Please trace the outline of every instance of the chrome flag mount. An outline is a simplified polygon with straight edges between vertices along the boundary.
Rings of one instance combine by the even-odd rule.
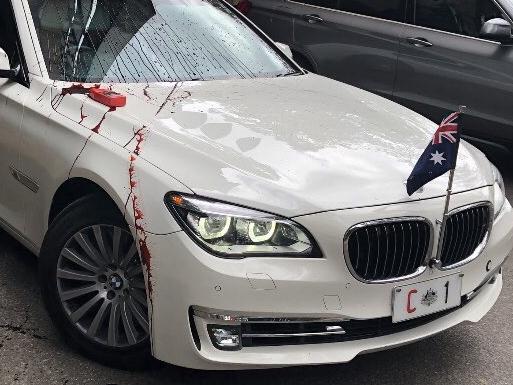
[[[407,191],[410,196],[416,191],[429,182],[438,177],[450,171],[442,221],[440,229],[437,256],[429,261],[429,267],[432,268],[441,266],[440,256],[444,240],[454,177],[461,136],[462,120],[466,107],[461,105],[458,112],[454,112],[444,119],[434,134],[432,140],[418,161],[409,177],[407,181]]]

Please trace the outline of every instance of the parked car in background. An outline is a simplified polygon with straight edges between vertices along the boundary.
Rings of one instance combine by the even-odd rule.
[[[251,0],[249,17],[275,40],[289,44],[296,60],[306,69],[376,93],[398,102],[436,121],[463,104],[469,108],[463,134],[487,142],[491,141],[513,149],[513,41],[511,37],[511,24],[513,12],[513,2],[509,0],[261,0]]]

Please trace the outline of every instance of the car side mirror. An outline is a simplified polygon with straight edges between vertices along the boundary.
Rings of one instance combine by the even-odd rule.
[[[513,43],[512,34],[512,28],[509,22],[501,18],[495,18],[485,22],[482,27],[480,33],[480,37],[485,39],[492,40],[502,43]]]
[[[1,48],[0,49],[0,79],[13,79],[19,74],[20,68],[19,64],[17,67],[13,68],[11,66],[9,58],[6,52]]]
[[[292,52],[290,48],[287,44],[276,42],[277,47],[285,54],[288,58],[293,60],[293,56]]]

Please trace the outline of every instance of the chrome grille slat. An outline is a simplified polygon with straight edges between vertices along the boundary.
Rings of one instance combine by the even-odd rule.
[[[403,261],[404,257],[403,259],[405,248],[405,235],[404,230],[403,223],[400,224],[401,228],[401,237],[402,243],[401,256],[399,261],[399,265],[397,271],[395,275],[400,277],[400,273]]]
[[[380,243],[380,236],[379,227],[378,225],[375,229],[376,233],[377,249],[377,254],[376,259],[374,263],[375,267],[373,277],[373,279],[376,279],[377,275],[378,265],[379,267],[380,255],[381,250]]]
[[[450,213],[446,226],[441,254],[442,268],[450,268],[466,262],[479,254],[480,250],[486,242],[491,225],[491,205],[488,203],[481,203],[459,208]]]
[[[387,220],[370,222],[356,226],[349,230],[345,238],[344,244],[346,259],[348,266],[355,277],[366,282],[383,282],[411,276],[419,272],[419,268],[423,266],[430,249],[432,237],[432,228],[429,222],[423,218],[406,218],[394,218]],[[361,257],[365,253],[367,257],[366,265],[360,263]],[[368,243],[361,242],[364,238]]]
[[[475,213],[474,209],[473,211],[467,212],[467,213],[469,220],[469,229],[468,246],[467,253],[471,253],[475,248],[475,237],[476,231],[472,231],[472,229],[476,228],[478,225],[474,219]]]
[[[466,231],[463,238],[465,241],[464,253],[468,255],[469,254],[468,252],[472,247],[470,240],[471,235],[470,216],[468,211],[466,211],[463,216],[465,220],[464,220]]]
[[[365,275],[367,276],[369,266],[370,262],[370,257],[371,245],[369,233],[368,229],[366,229],[367,241],[368,241],[367,246],[367,252],[368,250],[367,257],[367,263],[365,271]]]
[[[356,240],[357,244],[357,252],[356,267],[358,270],[360,258],[360,247],[359,238],[360,234],[357,234]]]
[[[415,264],[416,266],[420,266],[422,264],[423,260],[423,256],[426,257],[427,253],[425,245],[426,245],[426,238],[425,229],[421,230],[420,226],[417,225],[418,238],[417,242],[418,242],[420,246],[422,243],[422,248],[419,248],[417,258]],[[423,242],[421,241],[424,240]]]
[[[388,231],[386,226],[384,226],[385,235],[386,241],[386,245],[385,260],[383,264],[383,269],[381,277],[382,276],[386,276],[386,270],[388,258],[389,250],[389,244]]]
[[[409,269],[410,262],[413,246],[412,232],[412,228],[411,223],[408,223],[408,232],[405,234],[408,236],[410,245],[408,251],[408,257],[407,261],[405,265],[405,268],[402,275],[408,275],[406,274]]]
[[[303,337],[327,336],[334,335],[342,335],[347,333],[343,330],[341,331],[330,331],[322,332],[300,333],[266,333],[261,334],[257,333],[250,333],[242,334],[242,338],[280,338]]]

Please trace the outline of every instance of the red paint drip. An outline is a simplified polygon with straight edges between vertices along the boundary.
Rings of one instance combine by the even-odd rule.
[[[93,126],[92,130],[94,133],[99,133],[101,126],[105,119],[107,114],[110,112],[116,111],[116,107],[110,107],[104,114],[101,119],[99,123],[94,127]]]
[[[130,154],[129,174],[130,192],[136,232],[138,239],[138,241],[142,262],[146,269],[147,273],[147,284],[149,297],[151,302],[153,297],[152,271],[151,268],[151,254],[147,242],[147,233],[144,227],[144,215],[141,209],[140,210],[139,198],[135,190],[137,186],[135,171],[135,163],[141,150],[142,144],[145,138],[144,130],[146,126],[144,126],[137,131],[135,136],[137,144],[134,153]]]
[[[136,133],[135,132],[136,146],[133,152],[137,155],[140,155],[142,145],[145,139],[145,132],[146,126],[141,127],[143,128],[138,129]]]

